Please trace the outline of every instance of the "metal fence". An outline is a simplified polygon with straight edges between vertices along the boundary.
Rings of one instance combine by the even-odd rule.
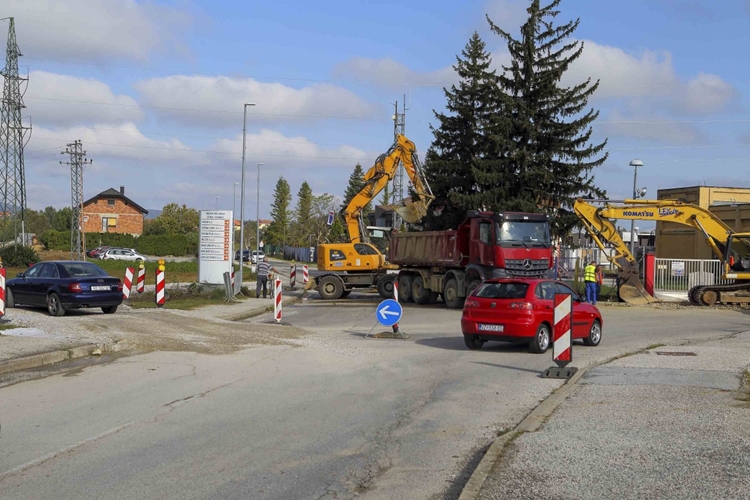
[[[686,292],[694,286],[727,283],[733,281],[722,279],[722,262],[715,259],[706,260],[702,259],[677,259],[655,258],[655,275],[654,290],[668,292]]]

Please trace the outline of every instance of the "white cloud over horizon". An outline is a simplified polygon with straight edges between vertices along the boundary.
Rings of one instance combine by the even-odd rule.
[[[364,119],[374,116],[375,106],[367,102],[348,89],[328,83],[320,83],[298,89],[279,83],[265,83],[246,77],[174,75],[138,81],[134,85],[143,104],[160,108],[152,110],[159,117],[184,123],[204,125],[235,126],[238,122],[237,114],[242,112],[244,103],[253,102],[257,105],[248,109],[248,123],[310,122],[333,117],[348,119]],[[203,113],[185,110],[184,108],[208,111]]]

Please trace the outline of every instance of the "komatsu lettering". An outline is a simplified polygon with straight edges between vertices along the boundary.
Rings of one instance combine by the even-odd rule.
[[[624,211],[623,212],[623,216],[630,217],[652,217],[654,216],[654,212],[650,211],[636,211],[626,210]]]

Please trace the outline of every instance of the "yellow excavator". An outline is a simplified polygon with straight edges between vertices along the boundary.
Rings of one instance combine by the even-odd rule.
[[[388,296],[392,294],[392,279],[388,279],[387,272],[398,268],[387,264],[385,256],[370,242],[366,223],[363,219],[363,210],[386,186],[396,175],[399,164],[403,165],[412,185],[413,194],[407,202],[389,206],[407,223],[416,223],[424,217],[434,197],[424,174],[414,143],[402,135],[398,135],[395,142],[386,153],[377,158],[376,162],[364,175],[364,186],[352,199],[341,213],[345,222],[349,241],[342,243],[328,243],[319,245],[317,262],[319,271],[326,271],[310,281],[308,289],[316,288],[323,299],[336,299],[347,296],[355,288],[377,287],[381,295]]]
[[[708,306],[720,303],[750,303],[750,233],[736,233],[708,209],[675,200],[639,200],[629,199],[618,201],[578,199],[573,206],[575,212],[599,248],[604,250],[604,241],[609,242],[616,251],[616,255],[607,258],[619,269],[620,284],[619,295],[622,300],[629,303],[643,304],[657,301],[644,288],[638,276],[636,261],[617,231],[613,219],[664,221],[686,225],[700,231],[714,254],[722,263],[722,279],[734,279],[734,283],[695,286],[687,292],[691,303]]]

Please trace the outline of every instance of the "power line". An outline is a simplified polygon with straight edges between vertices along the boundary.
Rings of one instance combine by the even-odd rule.
[[[77,140],[72,143],[67,144],[66,150],[61,153],[70,155],[70,160],[66,162],[59,161],[61,165],[70,165],[71,175],[71,260],[84,260],[85,236],[83,225],[83,181],[84,167],[93,161],[86,158],[86,152],[82,147],[81,140]]]

